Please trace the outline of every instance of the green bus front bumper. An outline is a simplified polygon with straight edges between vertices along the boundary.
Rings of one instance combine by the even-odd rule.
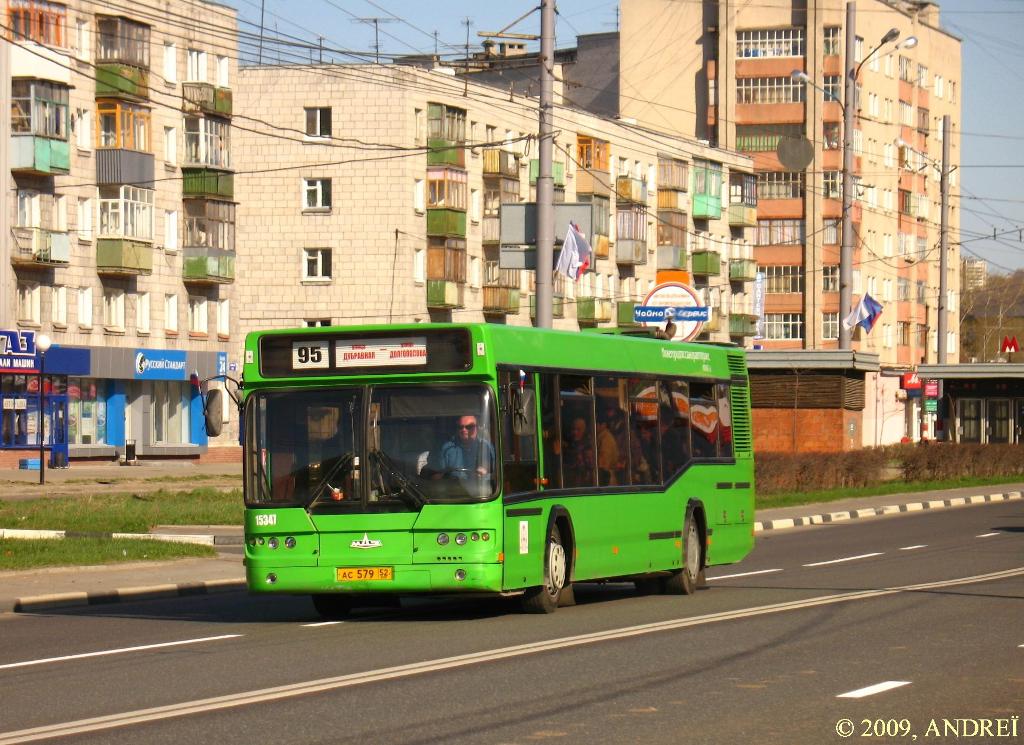
[[[349,581],[337,581],[337,567],[331,566],[305,567],[264,565],[246,560],[246,578],[250,592],[265,593],[313,594],[336,592],[341,593],[381,593],[408,594],[438,592],[502,592],[503,564],[421,564],[393,565],[393,580]],[[463,580],[456,579],[458,569],[466,573]]]

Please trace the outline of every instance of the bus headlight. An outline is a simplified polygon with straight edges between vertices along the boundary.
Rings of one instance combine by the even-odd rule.
[[[458,533],[455,537],[456,544],[461,546],[466,544],[467,540],[466,534],[462,533]]]
[[[437,543],[442,546],[448,545],[450,539],[447,533],[440,533],[437,537]]]
[[[296,539],[293,537],[287,537],[285,540],[285,544],[286,548],[291,549],[295,548],[296,544]]]
[[[277,549],[279,545],[278,537],[271,537],[268,541],[268,545],[270,549]]]
[[[462,569],[458,569],[455,573],[455,579],[458,581],[464,581],[466,578],[466,572]]]

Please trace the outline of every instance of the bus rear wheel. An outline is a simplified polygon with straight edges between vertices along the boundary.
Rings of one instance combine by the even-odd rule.
[[[706,585],[704,573],[704,554],[701,542],[701,534],[693,510],[688,510],[685,519],[683,533],[683,568],[672,573],[664,582],[664,589],[667,594],[680,595],[690,595],[695,593],[697,589]]]
[[[351,598],[345,595],[331,593],[327,594],[315,594],[311,596],[314,607],[318,614],[322,617],[329,620],[343,619],[348,616],[354,606]]]
[[[523,596],[522,604],[524,611],[532,613],[552,613],[557,609],[560,596],[566,584],[567,572],[567,561],[566,554],[558,527],[553,525],[549,535],[545,551],[544,582],[542,586],[529,588]]]

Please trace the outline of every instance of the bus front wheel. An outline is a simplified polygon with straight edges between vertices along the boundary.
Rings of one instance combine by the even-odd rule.
[[[697,523],[697,518],[693,510],[687,510],[683,532],[683,556],[684,566],[665,579],[664,589],[667,594],[682,595],[693,595],[699,587],[705,586],[706,581],[704,575],[704,554],[701,542],[701,531]]]
[[[545,551],[544,582],[542,586],[529,588],[524,595],[522,601],[524,610],[531,613],[552,613],[557,609],[560,596],[566,584],[567,570],[567,561],[566,554],[558,527],[553,525],[549,535]]]

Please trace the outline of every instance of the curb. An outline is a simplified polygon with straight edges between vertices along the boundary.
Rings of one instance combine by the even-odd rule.
[[[1020,500],[1022,496],[1020,491],[1013,492],[952,498],[947,499],[889,505],[877,507],[774,520],[754,523],[754,532],[762,532],[775,531],[805,526],[825,524],[855,519],[928,510],[950,508],[983,503]]]
[[[13,612],[22,613],[65,608],[109,604],[159,598],[204,595],[242,590],[246,588],[246,581],[229,579],[190,583],[168,584],[118,589],[100,592],[78,592],[18,598],[14,601]]]
[[[118,532],[47,530],[7,529],[0,528],[0,539],[9,538],[28,540],[42,539],[90,538],[148,540],[215,546],[230,545],[244,545],[244,537],[240,535],[180,534],[154,533],[146,533],[142,534]]]

